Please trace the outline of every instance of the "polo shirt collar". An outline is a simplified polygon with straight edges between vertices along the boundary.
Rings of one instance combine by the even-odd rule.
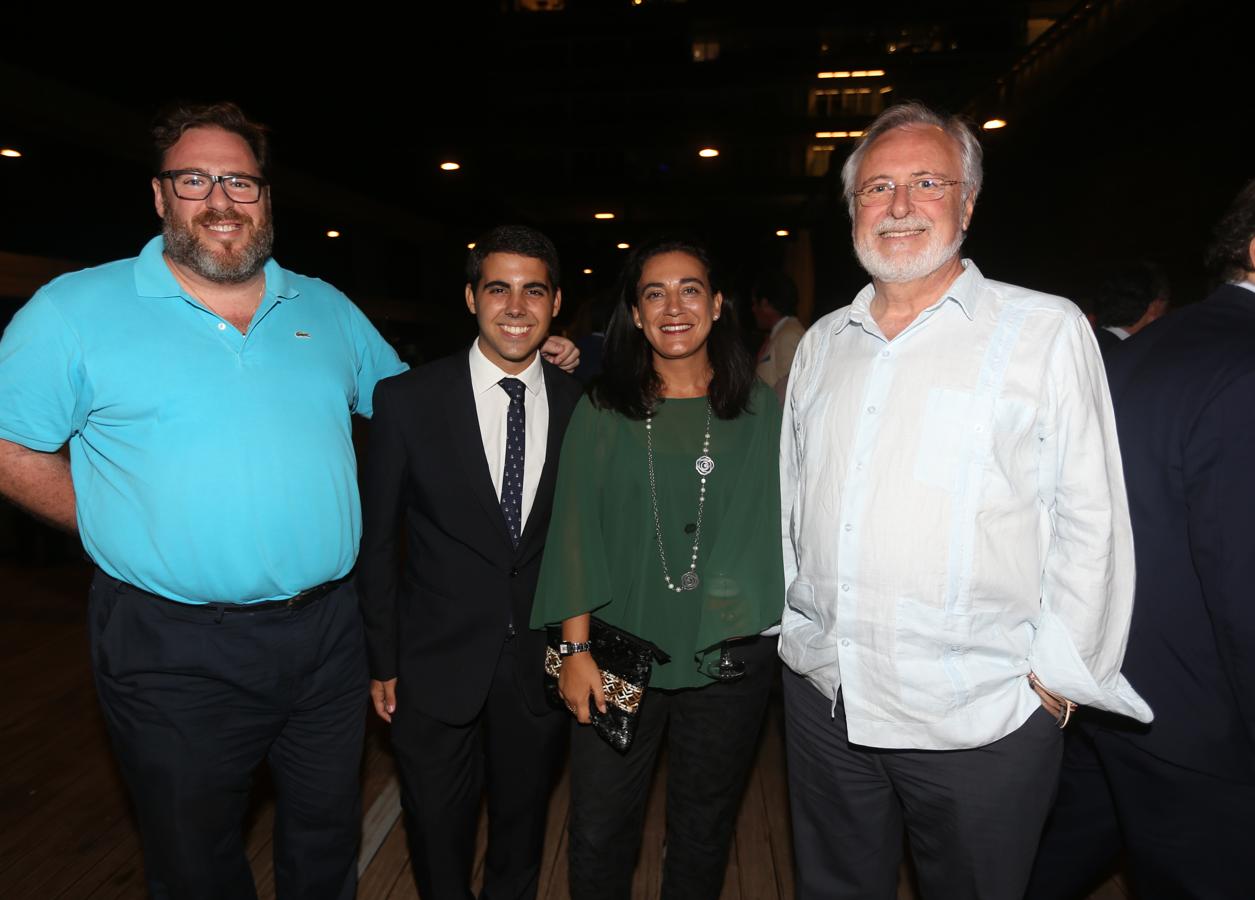
[[[933,304],[924,310],[921,315],[936,309],[948,301],[953,301],[960,309],[969,321],[973,320],[975,309],[979,304],[981,294],[985,281],[979,270],[971,260],[964,258],[961,262],[964,270],[950,285],[942,296]],[[844,320],[838,323],[834,333],[839,333],[851,324],[861,324],[872,319],[869,306],[875,295],[874,284],[869,283],[859,293],[851,304],[849,314]]]
[[[478,396],[494,389],[501,390],[497,387],[502,378],[513,377],[522,381],[527,391],[535,396],[544,390],[544,380],[539,352],[535,355],[530,365],[522,372],[516,375],[510,375],[502,370],[485,356],[477,338],[473,342],[469,354],[470,371],[473,393]]]
[[[135,263],[134,274],[137,294],[144,297],[163,298],[183,296],[183,289],[164,259],[164,238],[158,234],[145,245]],[[299,296],[299,290],[291,284],[287,274],[272,257],[263,266],[267,293],[285,301]]]

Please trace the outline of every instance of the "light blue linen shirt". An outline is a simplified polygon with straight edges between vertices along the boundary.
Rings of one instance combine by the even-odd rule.
[[[779,645],[782,659],[833,701],[842,690],[850,742],[873,747],[945,750],[984,746],[1016,730],[1040,704],[1026,677],[1033,670],[1047,687],[1076,701],[1148,721],[1151,711],[1120,674],[1132,607],[1134,564],[1131,529],[1113,415],[1097,345],[1084,315],[1069,301],[986,279],[966,260],[965,270],[938,301],[889,342],[868,310],[875,291],[869,284],[849,306],[824,317],[805,335],[791,371],[781,438],[782,520],[787,596]]]
[[[93,560],[110,575],[163,597],[184,602],[258,602],[286,597],[349,572],[356,560],[361,527],[350,414],[370,415],[374,383],[406,368],[362,313],[341,293],[322,281],[285,271],[272,259],[264,265],[266,291],[245,335],[187,294],[163,260],[163,240],[157,236],[137,257],[62,276],[42,288],[15,316],[0,342],[0,437],[42,452],[69,444],[80,537]]]

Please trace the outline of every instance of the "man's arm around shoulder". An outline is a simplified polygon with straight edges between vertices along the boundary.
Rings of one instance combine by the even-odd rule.
[[[0,493],[35,516],[57,527],[72,533],[77,531],[75,497],[68,458],[62,453],[38,451],[8,440],[0,439]]]

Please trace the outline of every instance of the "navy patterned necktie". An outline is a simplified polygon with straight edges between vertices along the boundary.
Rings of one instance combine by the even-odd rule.
[[[499,384],[510,397],[506,426],[506,452],[500,492],[500,503],[514,546],[517,547],[520,538],[525,447],[525,418],[524,401],[525,385],[520,379],[507,377],[500,380]]]

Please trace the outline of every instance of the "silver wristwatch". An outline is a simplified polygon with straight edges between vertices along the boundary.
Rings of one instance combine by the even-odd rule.
[[[583,652],[587,652],[591,650],[591,641],[575,642],[562,641],[558,645],[558,652],[561,657],[564,657]]]

